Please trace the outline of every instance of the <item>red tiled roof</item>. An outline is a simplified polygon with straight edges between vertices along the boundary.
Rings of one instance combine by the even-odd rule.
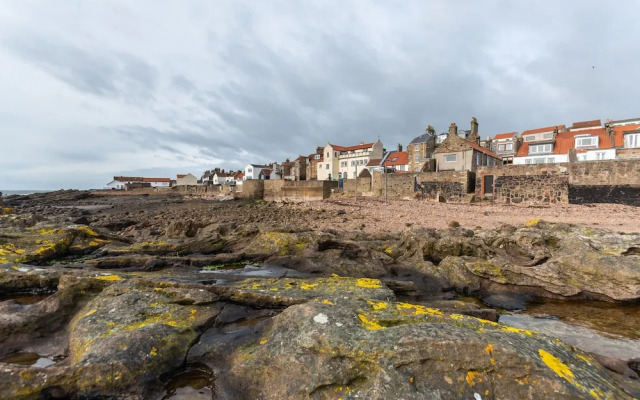
[[[169,178],[143,178],[143,182],[169,182],[172,180]]]
[[[144,178],[142,177],[134,177],[118,176],[114,176],[114,181],[125,182],[135,182],[133,181],[139,182],[143,181]]]
[[[493,139],[493,140],[506,139],[515,137],[516,133],[517,132],[511,132],[509,133],[504,133],[496,135]]]
[[[408,165],[408,152],[404,151],[394,151],[389,153],[389,155],[385,158],[384,165],[385,166]],[[395,157],[395,162],[394,160]]]
[[[522,132],[521,137],[528,134],[533,134],[547,132],[552,132],[557,128],[559,132],[565,129],[567,127],[564,125],[558,125],[556,126],[552,126],[543,128],[539,128],[525,131]]]
[[[624,133],[628,131],[632,131],[640,129],[640,124],[628,124],[630,125],[618,126],[613,127],[614,131],[614,147],[624,147]]]
[[[502,160],[502,157],[497,155],[489,150],[489,149],[483,147],[475,143],[468,140],[464,140],[476,150],[488,155],[492,157],[497,159]]]
[[[335,149],[333,150],[342,151],[348,151],[366,149],[371,147],[376,143],[364,143],[366,144],[362,144],[353,146],[343,146],[335,145],[331,144],[331,146]]]
[[[379,159],[370,159],[366,166],[368,167],[373,166],[379,166],[381,161],[383,160]]]
[[[178,174],[177,177],[178,179],[183,178],[188,174]]]
[[[574,122],[570,129],[594,128],[597,128],[602,126],[601,120],[597,120],[578,122]]]
[[[244,177],[246,175],[242,172],[239,172],[234,175],[234,179],[240,179]]]
[[[272,171],[272,169],[262,169],[261,172],[262,173],[265,175],[270,175]]]
[[[591,135],[599,137],[599,141],[598,148],[611,148],[611,143],[610,138],[605,128],[594,128],[596,129],[591,129],[579,131],[573,131],[559,132],[556,136],[554,143],[553,154],[568,154],[568,151],[575,148],[575,137],[582,135]],[[529,142],[524,142],[520,147],[515,157],[524,157],[529,155]],[[586,151],[586,149],[580,149],[575,152],[582,152],[582,150]]]

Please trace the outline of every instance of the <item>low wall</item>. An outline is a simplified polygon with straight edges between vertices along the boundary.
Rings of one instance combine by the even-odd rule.
[[[357,192],[359,193],[370,192],[372,188],[372,177],[363,177],[361,178],[357,178]],[[355,194],[356,186],[356,178],[352,179],[347,179],[343,180],[343,193],[351,195]]]
[[[273,180],[264,181],[264,188],[263,199],[270,201],[280,201],[284,200],[295,201],[301,201],[320,200],[331,197],[331,189],[338,189],[338,182],[334,181],[295,181]]]
[[[614,203],[640,206],[640,160],[609,160],[601,161],[532,165],[511,165],[495,167],[479,167],[477,171],[476,188],[476,198],[491,199],[497,202],[533,204],[558,203],[571,204],[598,203]],[[487,193],[483,184],[487,175],[493,175],[494,187],[493,192]]]
[[[373,173],[372,186],[372,191],[374,196],[384,197],[386,189],[388,198],[406,198],[404,197],[435,199],[440,195],[449,202],[458,202],[462,200],[465,195],[473,191],[475,184],[475,175],[467,171],[449,171],[445,172],[427,172],[403,174],[384,174],[377,172]]]
[[[264,193],[265,189],[263,180],[245,180],[241,186],[238,186],[238,189],[235,194],[235,197],[242,199],[261,199],[264,197]]]

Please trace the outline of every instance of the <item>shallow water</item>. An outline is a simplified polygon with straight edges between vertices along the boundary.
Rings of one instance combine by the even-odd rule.
[[[29,366],[43,368],[54,364],[58,361],[60,357],[49,357],[43,356],[37,353],[29,352],[18,352],[5,357],[0,359],[0,362],[9,364],[13,364]]]
[[[565,342],[586,351],[625,360],[640,357],[640,305],[626,305],[594,301],[538,299],[526,304],[526,310],[521,312],[507,312],[501,315],[499,322],[514,327],[531,330],[559,338]]]
[[[202,364],[192,364],[186,366],[185,370],[174,375],[165,386],[165,393],[161,400],[211,399],[212,399],[214,394],[213,373],[209,368]]]

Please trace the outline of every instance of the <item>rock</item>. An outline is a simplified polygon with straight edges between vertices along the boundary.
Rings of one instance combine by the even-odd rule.
[[[604,367],[625,377],[633,379],[639,379],[637,372],[630,368],[628,362],[614,357],[609,357],[593,353],[592,357]]]
[[[628,395],[608,380],[605,370],[586,354],[549,337],[457,314],[447,316],[436,310],[410,304],[360,300],[327,304],[312,302],[290,307],[275,318],[253,345],[236,350],[230,357],[231,370],[222,371],[217,383],[222,389],[235,384],[237,397],[269,399],[332,398],[363,398],[370,399],[479,398],[512,399],[593,398],[593,392],[600,398],[631,399]],[[273,371],[288,371],[284,375]]]
[[[525,304],[526,301],[531,300],[531,296],[522,295],[511,293],[496,293],[488,295],[482,298],[482,301],[486,304],[492,307],[500,308],[504,310],[513,311],[521,311],[526,309]]]
[[[89,225],[90,223],[89,219],[85,216],[81,216],[83,217],[78,218],[73,221],[73,224],[82,225]]]

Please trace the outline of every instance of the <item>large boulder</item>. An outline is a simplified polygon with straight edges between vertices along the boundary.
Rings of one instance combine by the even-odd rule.
[[[263,335],[252,345],[236,350],[230,358],[231,368],[222,374],[217,383],[223,392],[233,392],[236,399],[338,399],[364,398],[371,399],[519,399],[628,399],[632,398],[610,381],[604,369],[588,355],[557,340],[543,335],[457,314],[445,315],[439,310],[405,303],[345,300],[334,304],[316,301],[290,307],[274,319]]]

